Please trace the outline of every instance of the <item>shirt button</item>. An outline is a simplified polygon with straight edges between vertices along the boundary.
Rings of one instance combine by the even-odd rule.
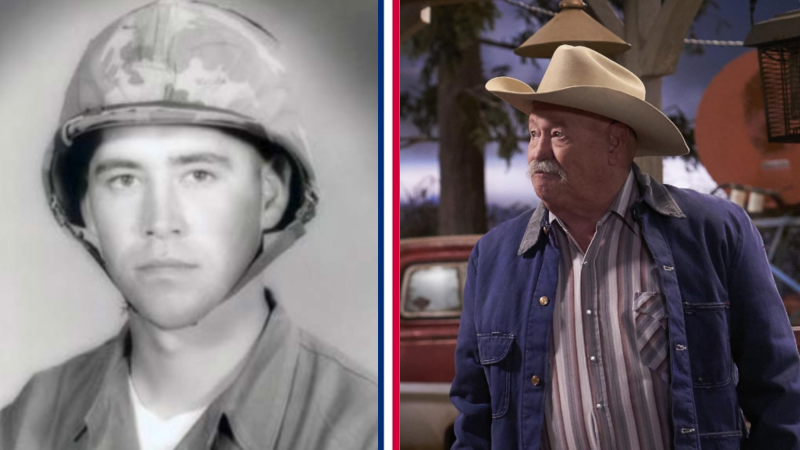
[[[599,410],[603,409],[603,405],[601,403],[597,403],[596,406],[597,409]]]
[[[540,384],[540,379],[538,376],[534,375],[533,377],[532,375],[531,381],[532,385],[537,386]]]
[[[590,361],[594,362],[598,359],[594,356],[590,356],[589,359]]]
[[[541,296],[539,300],[540,305],[545,306],[549,305],[549,301],[548,297],[544,296]]]
[[[587,261],[583,261],[583,265],[587,265],[590,263]]]
[[[587,309],[586,312],[587,315],[592,315],[592,313],[593,313],[591,309]]]

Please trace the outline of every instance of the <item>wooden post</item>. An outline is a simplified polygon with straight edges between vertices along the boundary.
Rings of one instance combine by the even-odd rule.
[[[618,57],[617,61],[642,79],[646,89],[646,100],[654,106],[661,109],[661,95],[662,77],[674,73],[683,48],[683,41],[701,5],[703,0],[665,0],[662,5],[661,0],[626,0],[624,6],[624,22],[617,16],[608,0],[585,0],[604,26],[631,44],[631,49]],[[644,172],[648,173],[661,183],[663,179],[663,159],[659,157],[636,158],[636,162]]]
[[[636,164],[640,167],[643,172],[649,174],[660,183],[663,183],[663,157],[641,157],[635,159]],[[648,77],[643,79],[646,91],[646,100],[652,105],[660,109],[662,106],[662,77]]]

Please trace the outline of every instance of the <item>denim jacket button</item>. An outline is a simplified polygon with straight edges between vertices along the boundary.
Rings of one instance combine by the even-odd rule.
[[[540,305],[545,306],[547,306],[549,303],[549,298],[545,296],[541,296],[539,300]]]
[[[531,381],[532,385],[537,386],[540,384],[540,379],[538,376],[534,375],[533,377],[532,375]]]

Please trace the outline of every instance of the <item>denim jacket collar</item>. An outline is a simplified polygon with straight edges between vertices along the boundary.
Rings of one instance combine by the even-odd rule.
[[[665,216],[677,218],[684,218],[685,216],[664,185],[658,182],[648,175],[642,172],[634,162],[632,168],[636,182],[639,188],[640,200],[647,204],[655,211]],[[546,234],[548,227],[548,211],[541,201],[534,211],[529,221],[518,250],[518,255],[522,255],[532,248],[537,245],[542,234]]]

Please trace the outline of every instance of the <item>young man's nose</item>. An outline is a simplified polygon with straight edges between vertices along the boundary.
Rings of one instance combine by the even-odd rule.
[[[149,185],[143,200],[142,228],[145,235],[149,237],[164,238],[183,235],[186,231],[186,225],[183,208],[176,188],[168,183],[158,183]]]

